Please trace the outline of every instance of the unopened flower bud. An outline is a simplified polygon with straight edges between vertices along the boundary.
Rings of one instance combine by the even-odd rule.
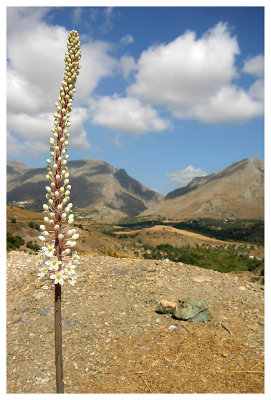
[[[41,241],[45,241],[45,237],[43,236],[39,236],[39,238]]]
[[[59,225],[55,225],[54,228],[54,230],[59,230]]]
[[[46,212],[47,210],[48,212],[49,208],[47,204],[43,204],[43,208]]]
[[[44,231],[45,230],[45,226],[44,225],[40,225],[40,230]]]

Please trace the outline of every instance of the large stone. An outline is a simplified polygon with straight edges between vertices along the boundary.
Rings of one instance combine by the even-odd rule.
[[[160,300],[156,308],[156,312],[162,314],[173,314],[174,311],[177,305],[178,304],[172,301],[164,300]]]
[[[190,320],[201,312],[207,310],[207,306],[201,301],[180,301],[179,299],[179,302],[173,312],[173,316],[177,319],[184,320]]]
[[[212,317],[210,312],[208,311],[203,311],[201,312],[194,317],[190,319],[189,318],[189,322],[202,322],[211,320]]]

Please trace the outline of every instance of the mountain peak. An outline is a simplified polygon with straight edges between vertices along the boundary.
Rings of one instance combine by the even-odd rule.
[[[143,215],[159,215],[176,219],[207,217],[224,218],[230,217],[259,219],[263,219],[264,215],[264,162],[256,158],[244,159],[231,165],[223,170],[201,177],[196,177],[186,186],[175,190],[167,194],[165,201],[152,209],[144,211]]]

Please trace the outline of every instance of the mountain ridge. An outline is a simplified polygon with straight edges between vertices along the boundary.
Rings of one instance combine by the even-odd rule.
[[[227,167],[223,170],[206,176],[194,178],[188,185],[168,193],[165,198],[160,204],[141,213],[142,216],[152,216],[157,215],[174,219],[201,218],[241,218],[264,219],[264,162],[256,158],[246,158]]]
[[[149,189],[133,178],[129,176],[125,170],[116,168],[104,161],[86,158],[85,159],[70,161],[68,165],[71,178],[70,183],[72,187],[71,194],[71,201],[75,204],[77,208],[85,210],[85,215],[90,215],[101,216],[107,221],[122,217],[129,216],[133,216],[158,203],[163,199],[162,195]],[[17,161],[7,162],[7,201],[11,202],[26,201],[27,203],[25,207],[34,211],[42,211],[42,204],[46,202],[45,195],[46,194],[45,187],[47,183],[45,179],[46,172],[46,168],[36,167],[28,167],[24,164]]]

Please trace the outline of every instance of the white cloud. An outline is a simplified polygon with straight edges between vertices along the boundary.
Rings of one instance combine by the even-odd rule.
[[[250,87],[248,92],[251,97],[259,100],[263,107],[264,97],[264,80],[262,79],[258,79]]]
[[[57,100],[64,71],[64,55],[67,50],[66,45],[69,32],[63,27],[59,26],[48,25],[42,20],[49,9],[41,7],[14,7],[7,10],[7,36],[8,59],[7,68],[7,125],[10,132],[19,135],[25,142],[19,144],[18,149],[35,148],[35,154],[45,151],[49,151],[48,140],[53,121],[54,104]],[[79,147],[89,147],[83,124],[87,119],[86,110],[82,105],[95,89],[103,77],[112,75],[114,70],[117,66],[117,62],[108,54],[112,46],[105,42],[90,40],[81,46],[83,56],[81,60],[82,69],[79,75],[76,87],[75,104],[82,104],[77,110],[74,108],[71,118],[72,126],[70,131],[74,136],[73,145]],[[15,153],[15,137],[9,136],[8,155]]]
[[[35,113],[31,115],[26,113],[8,113],[7,118],[7,123],[10,130],[18,135],[25,140],[24,145],[25,149],[32,149],[31,155],[36,156],[49,151],[49,139],[51,135],[50,131],[53,126],[53,118],[52,113]],[[87,110],[84,108],[74,108],[73,114],[71,116],[71,121],[72,125],[69,129],[71,139],[70,142],[74,147],[85,148],[90,148],[90,145],[87,139],[83,124],[88,120]],[[11,146],[8,150],[12,149]]]
[[[20,143],[19,142],[10,132],[11,131],[7,130],[7,151],[10,156],[15,158],[21,155],[22,155],[25,150],[25,146]]]
[[[132,35],[128,34],[124,36],[119,40],[119,43],[123,45],[127,45],[133,43],[134,43],[134,39]]]
[[[101,32],[101,33],[105,34],[112,30],[114,26],[113,20],[115,16],[113,10],[115,9],[112,7],[108,7],[103,10],[104,21],[100,28]]]
[[[161,105],[170,110],[176,118],[192,118],[211,123],[222,122],[230,122],[254,117],[262,114],[263,110],[262,103],[251,97],[251,94],[233,86],[232,82],[238,75],[235,65],[235,58],[240,52],[236,37],[231,36],[226,24],[221,22],[197,39],[195,32],[188,31],[170,43],[157,45],[150,48],[142,53],[137,63],[138,69],[135,83],[128,87],[127,92],[129,96],[134,96],[153,105]],[[234,99],[235,112],[229,112],[226,108],[232,109],[232,105],[225,102],[229,99]],[[219,118],[212,114],[214,107],[219,114]],[[219,103],[214,106],[218,98]]]
[[[76,85],[77,89],[76,96],[77,96],[84,101],[90,96],[99,83],[101,79],[107,76],[112,76],[114,72],[118,65],[117,61],[113,58],[108,55],[109,50],[110,51],[111,47],[108,43],[100,41],[91,41],[81,46],[82,50],[82,57],[80,61],[81,68],[80,73],[78,77]]]
[[[136,70],[137,68],[134,57],[130,56],[122,56],[120,60],[120,67],[122,71],[123,75],[125,79],[128,79],[131,73],[132,72]]]
[[[243,69],[244,72],[262,78],[264,74],[264,59],[263,55],[258,55],[245,61]]]
[[[263,114],[264,109],[262,101],[253,100],[252,96],[247,93],[242,89],[232,86],[223,87],[212,97],[200,103],[200,101],[194,108],[194,115],[201,121],[207,123],[241,122]]]
[[[128,133],[143,134],[150,132],[162,131],[170,127],[170,125],[168,121],[159,117],[157,111],[150,106],[141,104],[139,100],[132,98],[121,98],[117,96],[110,97],[106,96],[94,101],[93,99],[90,103],[90,108],[92,116],[92,123],[95,125],[102,125],[114,130]]]
[[[186,169],[180,170],[165,174],[170,178],[170,181],[175,185],[179,187],[182,187],[187,185],[193,178],[198,177],[206,176],[207,174],[206,172],[202,170],[191,165],[190,165],[185,168]]]

